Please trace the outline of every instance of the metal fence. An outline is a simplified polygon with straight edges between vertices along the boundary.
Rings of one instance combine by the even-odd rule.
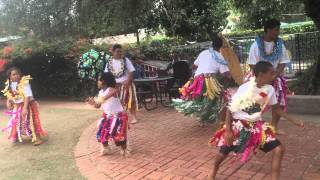
[[[320,59],[320,32],[312,32],[295,34],[283,35],[282,37],[285,43],[286,48],[288,51],[292,63],[287,65],[285,72],[291,74],[300,73],[308,68],[313,64],[317,62],[318,59]],[[250,48],[252,44],[255,40],[255,36],[250,36],[248,37],[228,37],[230,43],[238,57],[241,63],[244,64],[247,62]],[[204,42],[202,43],[198,43],[194,45],[185,46],[181,46],[176,48],[176,52],[181,59],[185,59],[190,61],[194,61],[202,50],[206,49],[210,46],[211,42]]]
[[[286,71],[291,71],[294,73],[300,73],[308,68],[313,64],[320,58],[320,32],[311,32],[307,33],[291,34],[282,36],[292,62],[291,64],[288,64]],[[241,63],[245,63],[247,61],[251,44],[255,41],[255,37],[229,37],[230,41]]]

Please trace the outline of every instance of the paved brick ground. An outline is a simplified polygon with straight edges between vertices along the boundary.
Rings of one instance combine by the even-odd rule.
[[[81,173],[90,180],[113,179],[205,179],[212,165],[213,159],[217,153],[217,149],[207,145],[208,140],[215,130],[215,126],[200,127],[198,122],[194,119],[185,117],[173,110],[167,108],[163,108],[148,112],[142,111],[139,115],[141,122],[131,127],[130,142],[133,149],[132,156],[129,158],[120,157],[118,147],[112,147],[114,154],[107,156],[99,157],[99,144],[95,141],[96,123],[94,123],[83,132],[75,149],[75,155],[76,161]],[[302,130],[294,126],[283,120],[280,125],[287,132],[287,136],[280,136],[279,139],[286,145],[287,149],[283,162],[281,179],[288,180],[298,179],[313,180],[320,180],[320,121],[317,123],[310,121],[306,122],[306,129]],[[249,162],[245,164],[238,163],[233,156],[226,160],[219,171],[218,179],[238,180],[241,179],[269,179],[270,170],[271,154],[266,155],[260,152],[256,156],[252,156]],[[320,117],[310,117],[316,119]]]

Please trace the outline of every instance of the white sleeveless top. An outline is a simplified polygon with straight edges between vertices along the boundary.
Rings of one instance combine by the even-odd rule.
[[[104,113],[108,114],[117,113],[124,111],[124,110],[121,103],[119,98],[115,97],[110,97],[110,98],[103,102],[101,106],[102,110],[103,108]],[[101,90],[100,89],[98,97],[103,97],[107,95],[109,91],[109,88],[105,89],[107,90]]]

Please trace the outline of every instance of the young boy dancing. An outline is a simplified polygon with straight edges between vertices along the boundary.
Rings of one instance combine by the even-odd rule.
[[[228,108],[224,127],[216,132],[210,142],[220,147],[219,154],[216,156],[212,172],[209,176],[209,178],[214,180],[220,165],[232,151],[236,153],[242,154],[241,161],[246,163],[251,151],[255,152],[258,148],[266,153],[271,151],[273,152],[272,163],[272,170],[271,174],[272,180],[276,180],[279,179],[281,163],[285,150],[284,146],[280,142],[275,135],[275,128],[267,122],[262,120],[262,115],[266,106],[271,106],[273,112],[286,119],[298,126],[302,127],[305,125],[300,121],[298,121],[288,115],[279,107],[274,88],[270,85],[274,79],[276,75],[275,71],[271,63],[264,61],[259,61],[254,67],[253,72],[256,77],[251,77],[249,81],[240,86],[236,93],[233,96]]]

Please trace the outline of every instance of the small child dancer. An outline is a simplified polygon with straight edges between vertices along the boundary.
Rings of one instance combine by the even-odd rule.
[[[29,82],[32,78],[29,76],[22,76],[20,69],[13,67],[7,71],[8,80],[7,80],[5,89],[2,91],[4,95],[7,99],[7,107],[9,110],[7,113],[11,115],[8,125],[3,131],[9,131],[9,140],[13,142],[23,142],[22,136],[27,136],[32,138],[32,143],[36,146],[42,144],[41,137],[48,135],[42,127],[41,122],[39,116],[38,103],[34,100],[32,91]]]
[[[97,98],[90,97],[86,100],[88,104],[93,105],[96,109],[102,107],[103,111],[103,115],[102,119],[99,123],[98,130],[96,136],[97,140],[101,143],[101,156],[106,155],[111,153],[111,148],[110,150],[109,143],[111,139],[117,146],[121,146],[120,154],[124,156],[129,156],[130,154],[127,148],[127,141],[128,119],[128,115],[124,110],[121,104],[120,100],[117,96],[118,92],[116,86],[116,82],[114,77],[111,73],[107,72],[99,75],[98,78],[97,85],[100,90]]]
[[[242,84],[233,96],[228,108],[224,127],[216,132],[210,142],[220,147],[219,153],[216,157],[214,163],[213,170],[209,177],[209,178],[214,180],[220,165],[227,157],[230,152],[241,153],[242,155],[241,161],[246,162],[251,152],[255,152],[258,148],[266,153],[273,151],[271,178],[275,180],[279,179],[281,164],[285,149],[284,147],[276,137],[275,132],[275,127],[268,123],[262,120],[262,114],[267,106],[271,106],[273,113],[276,113],[280,116],[285,118],[296,125],[303,128],[304,124],[287,115],[278,105],[275,91],[271,84],[275,76],[275,72],[271,63],[264,61],[260,61],[255,65],[253,70],[255,75],[255,77],[250,78],[250,81]]]

